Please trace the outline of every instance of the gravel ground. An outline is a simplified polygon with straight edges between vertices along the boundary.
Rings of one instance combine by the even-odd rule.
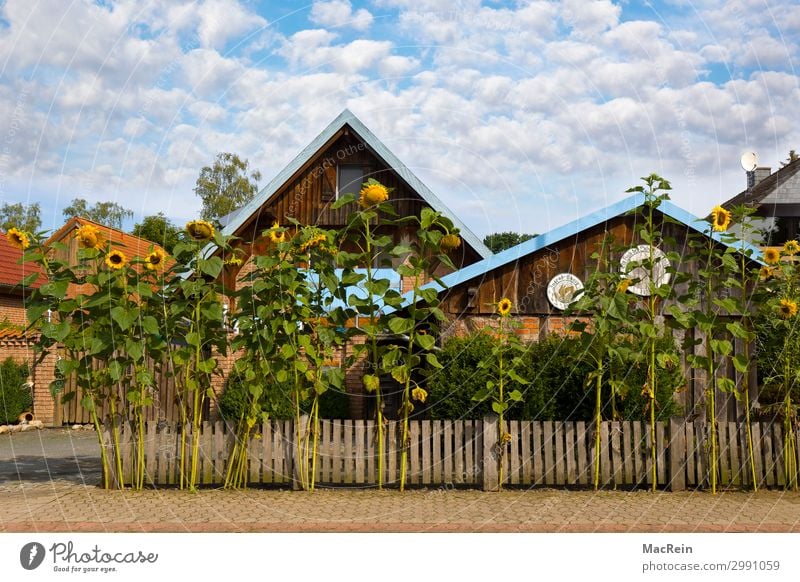
[[[45,429],[10,434],[0,435],[0,486],[24,482],[29,483],[56,483],[60,482],[93,485],[99,483],[101,476],[100,448],[94,431],[75,431],[67,429]]]

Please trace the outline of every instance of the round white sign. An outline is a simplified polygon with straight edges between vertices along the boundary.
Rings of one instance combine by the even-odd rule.
[[[649,270],[645,268],[644,264],[650,257],[650,247],[646,245],[639,245],[627,250],[620,260],[620,267],[622,274],[633,281],[628,287],[628,291],[640,296],[650,296],[650,285]],[[654,246],[653,251],[653,263],[654,285],[659,286],[669,283],[671,276],[668,270],[670,263],[664,252]]]
[[[556,308],[560,310],[566,309],[568,305],[575,301],[579,293],[584,288],[583,284],[578,277],[570,273],[562,273],[553,277],[549,282],[547,288],[547,296],[550,303]]]

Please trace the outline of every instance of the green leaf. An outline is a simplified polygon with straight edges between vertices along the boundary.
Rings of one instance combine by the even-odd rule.
[[[749,369],[749,360],[742,354],[736,354],[732,359],[735,369],[740,373],[747,373]]]
[[[527,384],[527,381],[518,375],[514,370],[511,369],[507,371],[509,378],[521,384]]]
[[[731,322],[726,324],[726,328],[735,338],[743,340],[750,340],[753,334],[746,329],[740,322]]]
[[[159,335],[159,329],[158,320],[154,317],[149,315],[142,318],[142,327],[145,332],[150,335]]]
[[[397,317],[393,317],[389,320],[388,325],[391,331],[396,334],[405,334],[410,332],[414,327],[415,321],[412,319]]]
[[[438,360],[435,354],[431,353],[427,353],[425,356],[427,363],[431,366],[438,369],[443,369],[444,367]]]
[[[219,256],[214,256],[208,259],[198,259],[198,268],[200,272],[216,279],[222,270],[223,266],[223,261]]]
[[[107,369],[109,373],[110,378],[115,382],[119,380],[122,376],[124,371],[121,363],[116,360],[112,360],[108,365]]]
[[[213,372],[216,366],[216,361],[213,357],[208,359],[197,361],[197,369],[201,372],[208,374]]]
[[[366,374],[362,377],[362,381],[366,391],[369,392],[373,392],[377,391],[380,385],[380,379],[376,376],[372,374]]]
[[[348,193],[341,196],[331,205],[331,209],[334,210],[338,209],[348,204],[355,202],[357,199],[356,195],[352,193]]]
[[[118,306],[112,308],[110,313],[112,318],[118,325],[122,331],[127,331],[135,321],[137,317],[138,311],[132,308],[127,308],[118,305]]]
[[[519,402],[523,400],[522,393],[518,390],[513,390],[512,392],[508,394],[508,398],[513,401],[515,402]]]
[[[436,340],[432,335],[424,334],[416,334],[415,337],[416,342],[422,349],[427,350],[431,350],[435,345]]]
[[[501,402],[493,401],[492,404],[492,410],[498,414],[501,414],[506,411],[509,405],[505,402]]]
[[[53,281],[42,285],[39,289],[41,294],[45,296],[51,296],[59,299],[63,299],[66,293],[68,287],[69,281],[65,280]]]
[[[483,401],[487,398],[494,392],[490,387],[485,387],[480,390],[473,396],[471,400],[476,401]]]
[[[398,382],[404,386],[410,376],[408,368],[404,365],[394,367],[391,371],[391,376]]]

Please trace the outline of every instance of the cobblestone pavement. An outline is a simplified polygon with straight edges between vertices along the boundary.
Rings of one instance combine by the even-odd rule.
[[[253,489],[242,492],[204,489],[195,494],[175,490],[105,491],[93,486],[55,482],[51,484],[20,484],[0,486],[0,531],[175,532],[623,532],[800,532],[800,494],[766,491],[757,493],[727,492],[713,496],[707,493],[581,492],[544,489],[496,493],[426,490],[407,491],[321,490],[311,493]]]
[[[569,491],[552,489],[508,490],[498,494],[471,490],[433,489],[404,492],[367,490],[319,490],[313,493],[263,489],[232,491],[205,488],[196,493],[169,489],[134,491],[105,491],[94,485],[100,481],[96,435],[42,431],[36,434],[24,433],[0,442],[0,531],[173,532],[545,532],[800,532],[800,494],[775,491],[721,493],[713,496],[706,492],[660,493],[611,491]]]

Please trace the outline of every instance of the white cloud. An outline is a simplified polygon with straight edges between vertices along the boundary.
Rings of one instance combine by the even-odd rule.
[[[312,23],[322,26],[331,27],[340,27],[349,26],[357,30],[367,30],[373,22],[373,15],[367,10],[363,8],[353,11],[352,5],[350,0],[334,0],[320,1],[318,0],[313,3],[309,18]]]

